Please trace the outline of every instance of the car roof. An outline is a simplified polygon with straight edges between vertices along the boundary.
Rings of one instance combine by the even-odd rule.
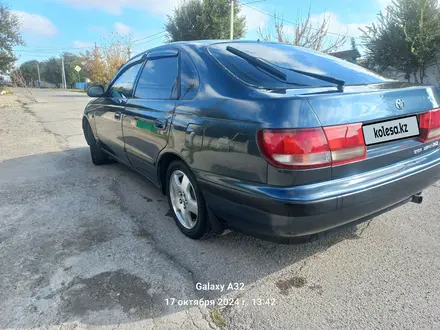
[[[133,59],[143,55],[148,52],[155,50],[165,49],[166,48],[176,46],[180,47],[181,46],[189,46],[198,49],[203,48],[210,45],[224,43],[253,43],[268,44],[272,44],[276,43],[279,44],[279,42],[274,42],[255,40],[229,40],[222,39],[218,40],[203,40],[183,41],[173,42],[154,47],[141,52],[135,56],[130,59],[130,61]]]

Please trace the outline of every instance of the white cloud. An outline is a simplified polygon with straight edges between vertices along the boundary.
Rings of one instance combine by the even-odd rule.
[[[133,34],[133,29],[125,24],[124,24],[120,22],[116,22],[114,25],[114,29],[118,34],[123,35]]]
[[[369,22],[363,24],[359,23],[342,23],[338,15],[332,12],[327,12],[325,13],[311,15],[310,17],[311,27],[317,29],[321,25],[324,19],[328,18],[328,35],[325,37],[330,40],[338,38],[340,36],[347,36],[347,42],[349,42],[351,37],[360,37],[363,33],[358,29],[364,27],[370,24]],[[294,36],[296,28],[295,26],[285,22],[284,24],[283,31],[289,36]]]
[[[17,15],[20,21],[21,25],[21,30],[27,32],[43,36],[52,36],[57,33],[57,29],[53,23],[47,18],[37,14],[33,14],[21,11],[11,11]]]
[[[346,36],[346,40],[345,44],[341,46],[338,50],[343,50],[351,48],[351,37],[354,37],[359,50],[362,55],[364,49],[361,47],[361,43],[359,37],[363,35],[362,31],[358,30],[360,28],[364,29],[367,25],[371,25],[372,22],[366,21],[363,23],[343,23],[340,18],[336,13],[332,12],[328,12],[311,16],[311,21],[313,25],[317,27],[322,20],[326,17],[329,17],[328,24],[328,33],[327,38],[329,42],[336,39],[341,36]],[[340,36],[336,35],[339,34]]]
[[[74,40],[76,41],[73,41],[73,46],[76,48],[90,48],[94,47],[94,43],[92,42],[86,42],[78,40]]]
[[[391,1],[393,0],[375,0],[375,1],[381,10],[385,9],[387,5],[391,4]]]
[[[257,28],[259,27],[264,28],[267,24],[269,20],[269,16],[268,16],[261,12],[259,12],[247,6],[241,6],[241,14],[246,17],[246,24],[248,32],[251,31],[259,29]]]
[[[328,23],[328,31],[336,34],[347,35],[347,37],[358,37],[362,35],[362,33],[358,28],[363,28],[371,23],[368,22],[364,23],[342,23],[339,17],[336,13],[330,12],[326,12],[328,13],[323,13],[311,16],[311,21],[313,25],[317,27],[327,16],[329,18]]]
[[[57,1],[68,3],[75,7],[79,8],[88,9],[96,9],[105,11],[114,14],[118,15],[122,14],[123,8],[140,9],[153,14],[162,14],[160,15],[170,14],[174,8],[181,0],[59,0]]]

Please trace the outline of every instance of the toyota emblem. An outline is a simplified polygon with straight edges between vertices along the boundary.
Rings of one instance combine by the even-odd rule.
[[[398,110],[402,110],[405,106],[405,104],[403,100],[401,99],[397,99],[395,103],[395,105]]]

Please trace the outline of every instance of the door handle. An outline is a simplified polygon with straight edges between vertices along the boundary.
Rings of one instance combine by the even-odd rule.
[[[116,120],[120,120],[121,116],[121,113],[120,112],[116,112],[114,113],[114,117]]]
[[[167,124],[167,120],[157,120],[154,122],[154,126],[158,129],[162,129],[162,130],[166,128]]]

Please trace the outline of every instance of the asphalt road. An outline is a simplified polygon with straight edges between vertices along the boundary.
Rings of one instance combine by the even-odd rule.
[[[326,239],[304,245],[279,245],[244,236],[234,232],[205,241],[193,241],[182,235],[171,218],[166,200],[157,189],[139,175],[118,164],[112,164],[98,167],[93,165],[81,129],[81,114],[88,99],[84,94],[65,91],[33,90],[39,104],[12,103],[0,109],[0,249],[0,328],[35,328],[78,329],[96,327],[104,329],[218,329],[440,329],[440,183],[426,190],[423,205],[407,204],[365,224],[333,234]],[[198,290],[199,284],[218,284],[210,291]],[[235,299],[232,306],[221,306],[229,299]]]

